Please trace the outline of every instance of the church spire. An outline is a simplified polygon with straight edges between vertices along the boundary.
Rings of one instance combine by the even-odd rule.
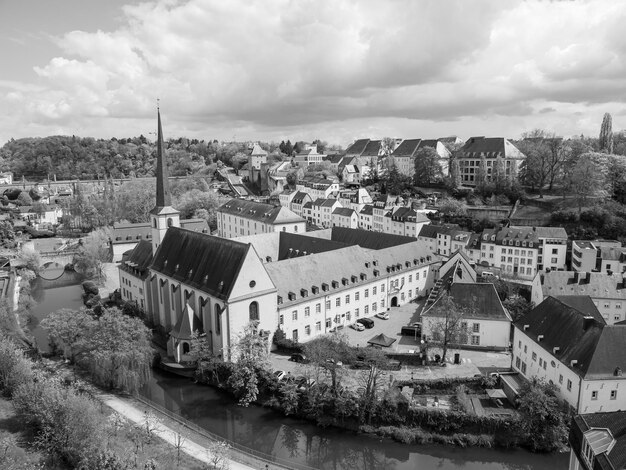
[[[161,208],[171,206],[171,195],[170,193],[166,158],[164,154],[164,149],[160,110],[157,106],[158,120],[157,156],[157,167],[156,176],[157,180],[156,207]]]

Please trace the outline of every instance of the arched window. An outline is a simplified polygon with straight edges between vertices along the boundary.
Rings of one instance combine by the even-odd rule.
[[[258,302],[254,301],[250,303],[249,308],[249,317],[250,321],[259,321],[259,317]]]
[[[183,342],[182,345],[182,354],[189,354],[190,350],[190,347],[188,343],[187,342]]]
[[[220,306],[216,304],[215,307],[215,331],[217,335],[221,335],[221,325],[220,310]]]
[[[157,228],[157,219],[155,218],[153,218],[153,227],[156,228]]]
[[[172,218],[168,218],[167,221],[167,227],[171,227],[173,224],[173,220]]]

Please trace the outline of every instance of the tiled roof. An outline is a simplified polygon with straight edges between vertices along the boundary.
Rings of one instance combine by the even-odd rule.
[[[379,155],[382,143],[380,140],[374,141],[370,140],[367,144],[364,150],[361,154],[362,157],[376,157]]]
[[[626,248],[616,248],[608,247],[606,248],[600,248],[602,259],[608,261],[623,261],[626,256]]]
[[[472,137],[466,141],[461,150],[465,155],[464,158],[471,158],[478,157],[482,153],[489,157],[495,157],[497,153],[506,158],[526,158],[511,142],[504,138],[488,138],[481,136],[478,137]]]
[[[218,208],[218,212],[222,212],[228,214],[232,214],[237,216],[259,221],[265,223],[283,223],[304,221],[301,217],[284,207],[239,199],[232,199]]]
[[[552,271],[542,274],[542,288],[544,296],[579,295],[587,295],[592,298],[609,299],[626,299],[626,290],[621,275],[596,272],[580,273],[561,271]]]
[[[606,323],[604,319],[593,302],[593,300],[587,295],[564,295],[560,296],[553,296],[558,300],[584,314],[592,316],[600,323],[604,324]]]
[[[292,203],[298,204],[302,204],[303,200],[308,197],[310,200],[310,197],[308,193],[302,191],[298,191],[293,197],[292,199]]]
[[[156,253],[150,269],[224,300],[228,298],[249,250],[251,246],[231,239],[226,239],[198,233],[175,227],[171,227],[167,231]]]
[[[609,326],[553,297],[547,297],[544,301],[516,322],[514,326],[551,354],[555,356],[566,366],[585,379],[596,379],[613,377],[617,366],[626,371],[626,326],[613,325]],[[554,348],[558,348],[555,354]]]
[[[131,273],[135,276],[144,279],[149,275],[148,267],[149,267],[152,261],[152,245],[151,241],[145,240],[140,240],[134,248],[130,252],[128,256],[123,258],[120,267],[123,271]]]
[[[277,260],[281,260],[320,253],[340,249],[346,247],[345,244],[322,238],[318,238],[309,236],[284,232],[279,232],[279,243]],[[253,246],[256,248],[256,243],[252,241]]]
[[[593,468],[610,469],[626,469],[626,411],[615,411],[617,412],[599,413],[595,413],[579,415],[574,418],[575,426],[579,428],[583,433],[591,429],[608,429],[616,442],[608,453],[604,452],[595,456],[596,463]],[[581,442],[576,445],[572,442],[577,452],[580,452]],[[573,432],[570,436],[577,434]]]
[[[361,155],[369,142],[369,139],[360,139],[358,140],[357,140],[346,149],[346,155]]]
[[[332,214],[344,217],[351,217],[355,214],[356,214],[354,210],[350,208],[338,207],[333,210]]]
[[[479,233],[472,233],[467,244],[467,248],[470,249],[476,249],[480,250],[481,244],[481,234]]]
[[[251,156],[267,156],[268,152],[262,149],[258,144],[254,144],[253,148],[250,153]]]
[[[437,148],[438,140],[436,139],[423,139],[421,143],[420,147],[427,147],[435,149]]]
[[[567,239],[568,235],[565,229],[561,227],[548,227],[538,226],[533,229],[537,232],[536,233],[539,238],[562,239]],[[523,228],[521,227],[511,227],[514,228]]]
[[[373,215],[373,206],[368,204],[368,205],[363,206],[363,207],[359,213],[367,216],[368,214],[369,216]]]
[[[345,171],[349,173],[359,173],[358,167],[355,165],[345,165],[344,170]]]
[[[496,289],[492,283],[474,283],[452,282],[448,291],[455,303],[467,309],[464,318],[487,319],[491,320],[512,321],[502,304],[498,296]],[[433,310],[439,301],[441,297],[423,314],[425,316],[434,316]]]
[[[342,227],[333,227],[331,231],[331,240],[350,245],[358,245],[364,248],[369,249],[378,250],[395,246],[408,244],[416,241],[415,238],[403,236],[358,229],[354,229]]]
[[[140,240],[151,240],[152,236],[152,228],[150,223],[129,223],[125,224],[119,223],[115,223],[113,228],[112,243],[115,244],[134,243]],[[209,227],[205,219],[184,219],[180,221],[181,227],[190,230],[203,233],[209,233]]]
[[[422,139],[406,139],[390,154],[394,157],[410,157],[414,156],[420,145]]]
[[[497,228],[483,230],[483,242],[491,242],[491,237],[494,233],[496,235],[495,242],[497,244],[503,244],[504,241],[513,241],[538,243],[539,239],[536,230],[532,227],[495,227]]]
[[[456,232],[462,231],[460,226],[456,224],[430,224],[424,225],[421,228],[418,236],[421,237],[436,238],[439,233],[452,235]]]
[[[173,329],[168,333],[173,337],[179,339],[192,339],[194,330],[196,332],[201,329],[201,321],[191,306],[187,302],[182,313]]]

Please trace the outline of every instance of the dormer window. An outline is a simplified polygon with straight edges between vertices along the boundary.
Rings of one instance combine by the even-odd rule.
[[[373,261],[373,266],[378,266],[378,261],[376,260]]]
[[[283,303],[283,299],[282,296],[277,296],[277,302],[279,305]]]
[[[334,288],[338,288],[339,284],[338,281],[333,280],[331,283],[332,287]]]
[[[529,242],[529,247],[533,248],[531,247],[533,247],[533,242]]]
[[[291,300],[295,300],[296,298],[296,294],[292,292],[289,292],[288,295],[288,299]]]
[[[361,273],[360,276],[360,280],[363,281],[367,279],[367,275],[365,273]]]
[[[351,277],[351,281],[352,283],[356,283],[358,279],[357,276],[353,275]]]
[[[319,293],[319,287],[317,286],[313,286],[312,285],[311,290],[314,295]]]
[[[373,271],[373,273],[374,277],[378,277],[379,275],[379,269],[378,271],[377,269]]]
[[[301,291],[300,292],[302,297],[308,297],[308,291],[305,289],[301,289]]]
[[[349,282],[347,278],[342,278],[342,285],[347,286]]]
[[[365,265],[366,268],[369,268],[370,266],[370,262],[366,262]]]
[[[322,286],[322,290],[324,291],[328,291],[329,289],[329,285],[327,283],[323,283]]]

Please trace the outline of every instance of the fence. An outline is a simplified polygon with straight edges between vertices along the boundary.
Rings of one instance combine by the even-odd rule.
[[[211,441],[219,441],[228,443],[235,451],[230,457],[234,461],[262,470],[266,468],[276,469],[315,470],[315,468],[258,451],[212,433],[177,414],[150,400],[140,396],[134,397],[143,404],[172,419],[179,423],[193,432]],[[269,464],[269,468],[264,466]]]

